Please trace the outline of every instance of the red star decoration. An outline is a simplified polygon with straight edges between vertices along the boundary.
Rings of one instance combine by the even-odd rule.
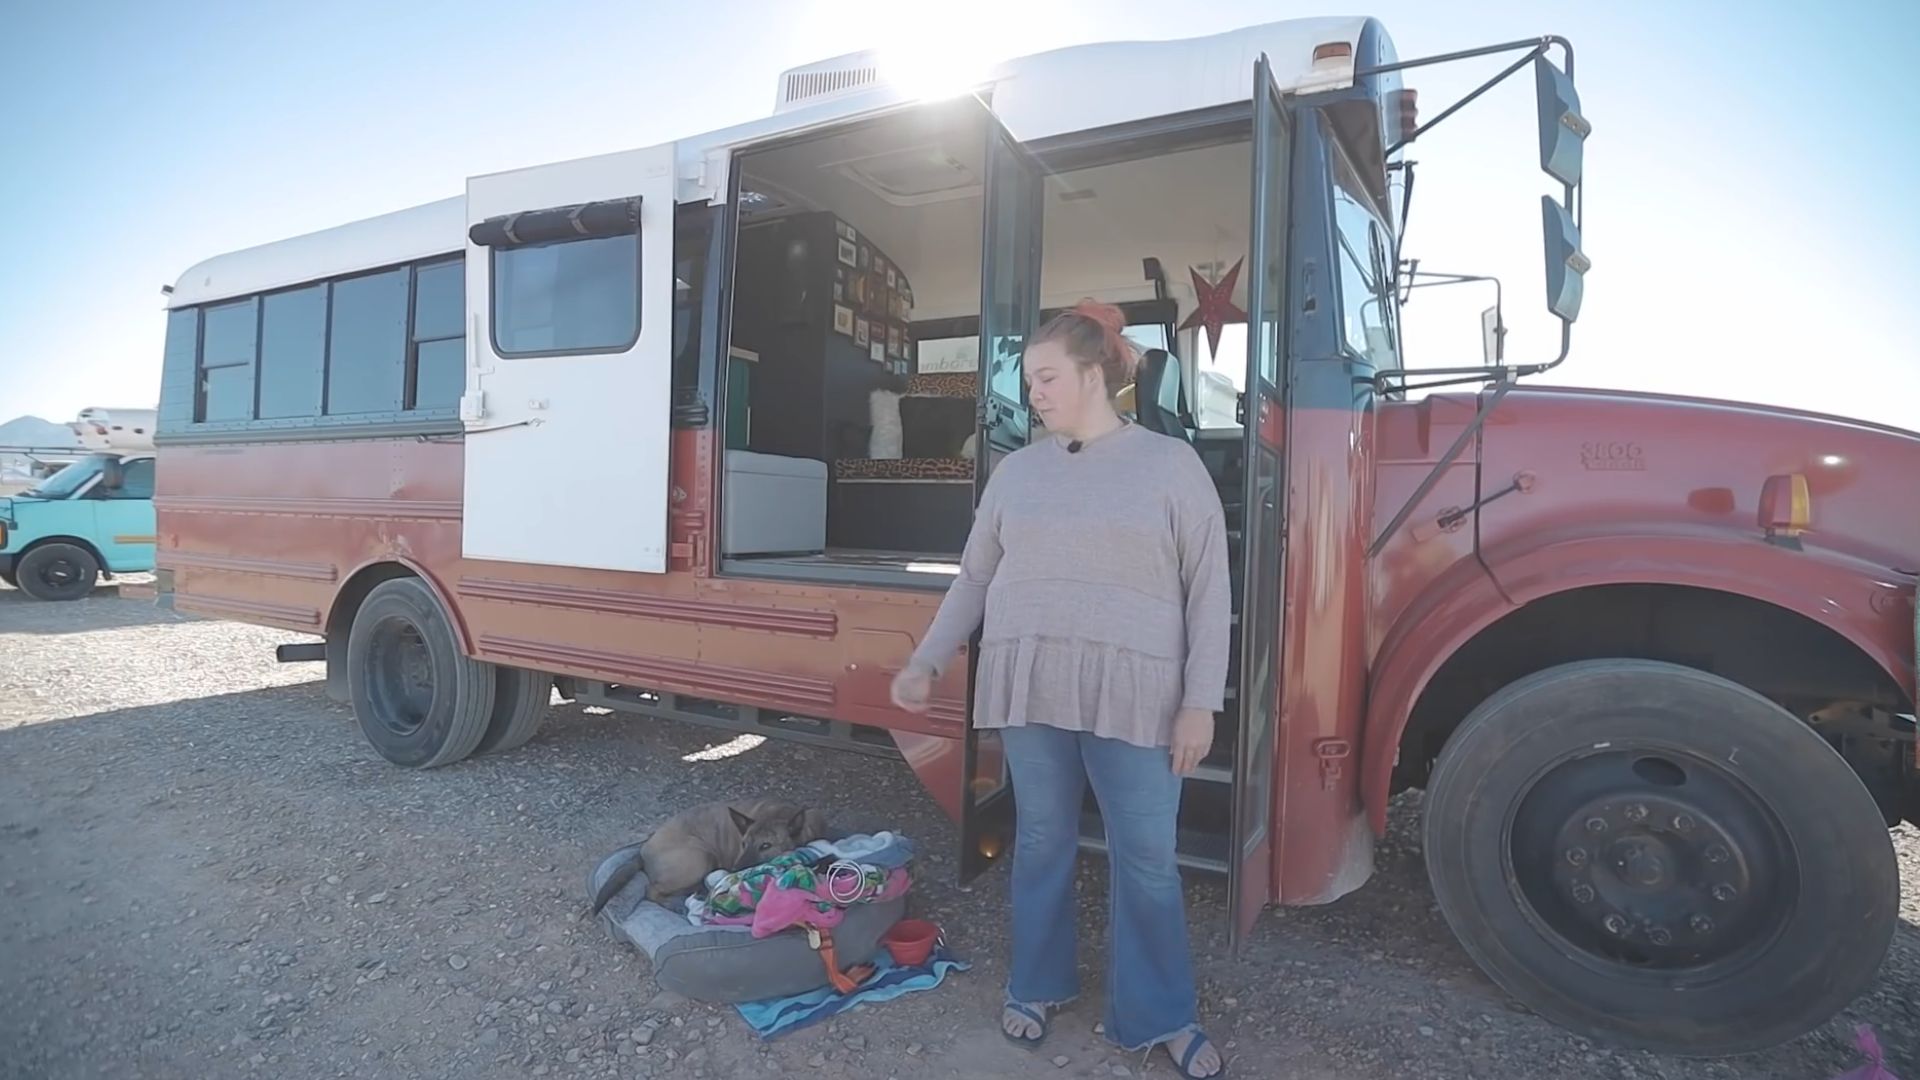
[[[1245,322],[1249,315],[1232,302],[1233,291],[1244,259],[1236,262],[1218,284],[1208,284],[1196,268],[1189,268],[1197,301],[1195,309],[1179,327],[1182,331],[1201,327],[1205,329],[1210,353],[1217,355],[1222,328],[1227,322]]]

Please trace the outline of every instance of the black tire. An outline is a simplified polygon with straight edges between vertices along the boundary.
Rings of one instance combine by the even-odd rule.
[[[552,677],[544,673],[502,665],[495,665],[496,677],[494,703],[487,729],[476,749],[478,755],[514,750],[523,745],[537,733],[549,710],[553,685]]]
[[[1888,951],[1898,911],[1898,870],[1889,834],[1874,801],[1841,756],[1795,716],[1745,688],[1694,669],[1639,660],[1600,660],[1554,667],[1506,687],[1477,708],[1446,743],[1428,787],[1424,819],[1425,859],[1439,907],[1467,953],[1501,988],[1552,1021],[1605,1042],[1668,1053],[1705,1056],[1755,1051],[1795,1038],[1833,1017],[1868,985]]]
[[[494,706],[497,677],[493,665],[466,657],[459,649],[449,619],[427,586],[417,578],[396,578],[374,587],[354,617],[347,644],[349,696],[360,730],[377,752],[391,763],[413,768],[431,768],[458,761],[472,754],[487,731]]]
[[[53,542],[34,547],[19,560],[15,573],[17,586],[30,597],[43,601],[65,601],[81,599],[90,595],[99,578],[101,567],[95,556],[85,548],[72,544]]]

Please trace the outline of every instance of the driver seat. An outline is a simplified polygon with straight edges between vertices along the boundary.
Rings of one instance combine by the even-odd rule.
[[[1137,421],[1148,430],[1177,438],[1191,446],[1195,442],[1193,422],[1179,365],[1167,350],[1155,348],[1144,351],[1137,369],[1134,385],[1134,409]]]

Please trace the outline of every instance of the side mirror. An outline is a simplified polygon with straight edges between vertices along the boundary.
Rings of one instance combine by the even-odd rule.
[[[1549,311],[1570,325],[1577,318],[1583,298],[1583,276],[1592,263],[1580,250],[1580,233],[1571,213],[1574,194],[1582,179],[1584,141],[1592,126],[1580,113],[1578,95],[1570,76],[1541,56],[1535,62],[1541,168],[1564,185],[1568,202],[1564,206],[1550,196],[1541,197],[1547,278],[1547,298]]]
[[[1550,312],[1569,324],[1577,319],[1583,297],[1583,276],[1592,263],[1580,250],[1579,232],[1567,210],[1549,195],[1542,195],[1543,230],[1545,239],[1547,303]]]
[[[1489,367],[1498,367],[1504,364],[1504,337],[1506,332],[1500,308],[1497,304],[1484,310],[1481,315],[1481,323],[1484,363]]]
[[[1570,78],[1542,56],[1535,61],[1541,168],[1569,187],[1578,187],[1582,178],[1584,138],[1591,132],[1591,124],[1580,114],[1578,94]]]
[[[124,466],[118,459],[110,459],[103,464],[101,485],[105,490],[112,491],[120,490],[124,483]]]

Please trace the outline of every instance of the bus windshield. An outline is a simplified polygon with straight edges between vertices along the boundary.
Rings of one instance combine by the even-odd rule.
[[[30,497],[49,499],[62,499],[71,496],[90,479],[101,471],[110,456],[103,454],[94,454],[77,460],[23,494]]]

